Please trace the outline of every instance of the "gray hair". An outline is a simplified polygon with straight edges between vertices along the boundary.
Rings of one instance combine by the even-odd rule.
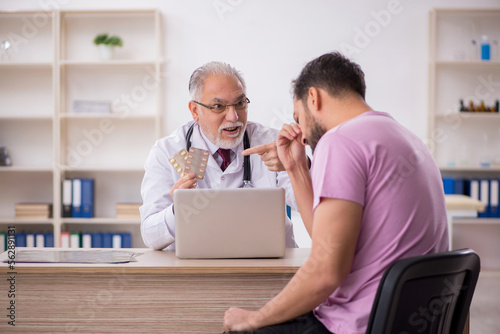
[[[240,72],[233,67],[228,64],[216,61],[212,61],[196,69],[191,76],[189,82],[189,91],[191,99],[195,100],[199,98],[203,89],[203,85],[206,78],[212,75],[225,75],[232,76],[238,79],[243,87],[243,90],[246,91],[246,85],[244,80]]]

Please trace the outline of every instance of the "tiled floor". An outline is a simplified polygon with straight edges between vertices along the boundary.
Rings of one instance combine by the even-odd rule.
[[[480,274],[472,302],[470,312],[470,334],[500,334],[500,270],[482,270]]]

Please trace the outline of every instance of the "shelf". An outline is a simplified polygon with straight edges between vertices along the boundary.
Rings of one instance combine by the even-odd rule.
[[[46,225],[54,223],[52,218],[48,219],[29,219],[9,218],[0,218],[0,224],[11,224],[15,225],[20,224],[25,224]]]
[[[489,172],[496,173],[500,172],[500,166],[485,167],[475,166],[468,166],[452,167],[442,166],[438,168],[443,172]]]
[[[19,231],[37,231],[49,228],[53,230],[55,247],[60,246],[60,230],[98,231],[103,225],[109,230],[131,232],[134,246],[144,247],[140,231],[140,219],[116,219],[116,203],[141,202],[140,186],[144,175],[143,165],[154,142],[161,137],[162,71],[163,64],[160,11],[153,9],[132,10],[100,10],[0,12],[0,36],[10,39],[13,34],[28,38],[30,43],[19,43],[12,37],[12,51],[7,59],[0,59],[0,146],[6,146],[14,166],[0,166],[0,227],[6,229],[8,225],[19,225]],[[95,180],[94,197],[94,218],[61,218],[62,182],[65,178],[91,178]],[[54,218],[49,219],[15,219],[15,205],[22,202],[36,202],[53,203]],[[123,38],[123,46],[115,49],[113,60],[101,60],[99,50],[93,43],[95,36],[105,32]],[[73,113],[73,101],[111,101],[113,113]],[[37,29],[36,33],[27,36],[30,25]]]
[[[98,60],[90,61],[68,60],[61,60],[60,65],[70,67],[97,67],[120,66],[154,66],[158,63],[161,63],[161,60],[137,60],[117,59],[112,60]]]
[[[10,68],[15,69],[51,69],[52,67],[52,62],[0,62],[0,69]]]
[[[125,117],[123,114],[119,113],[62,113],[60,116],[61,119],[98,119],[107,118],[123,120],[131,119],[134,120],[152,120],[152,121],[156,120],[156,115],[145,115],[128,113]]]
[[[28,166],[0,166],[0,173],[11,172],[32,172],[30,173],[37,172],[43,172],[52,173],[53,170],[52,167],[48,167]]]
[[[498,112],[454,112],[456,113],[440,114],[436,114],[435,117],[437,119],[443,119],[454,118],[457,116],[464,119],[483,120],[488,119],[486,120],[499,119],[500,121],[500,113]]]
[[[471,67],[496,67],[500,68],[500,61],[482,61],[478,60],[476,61],[454,60],[440,60],[435,62],[435,65],[440,66],[444,66]]]
[[[1,115],[0,117],[0,121],[48,121],[52,121],[53,117],[52,116],[32,115],[25,115],[19,116],[15,115],[9,116],[11,115]]]
[[[117,172],[115,173],[123,172],[127,173],[128,172],[144,172],[144,167],[142,166],[135,166],[137,167],[131,166],[130,167],[124,166],[102,166],[76,167],[72,167],[62,166],[60,171],[67,172]]]
[[[61,223],[68,224],[118,224],[116,225],[123,224],[140,224],[140,218],[136,219],[128,219],[108,218],[63,218]]]
[[[453,224],[477,224],[496,225],[500,225],[500,218],[453,218]]]

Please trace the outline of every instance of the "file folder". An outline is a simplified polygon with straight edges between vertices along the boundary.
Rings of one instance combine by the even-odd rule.
[[[63,179],[62,194],[62,217],[65,218],[72,217],[72,185],[73,181],[70,179],[65,179],[64,181]]]
[[[489,204],[489,197],[490,193],[489,188],[489,180],[487,179],[482,179],[480,180],[479,191],[479,200],[485,205],[486,209],[485,211],[481,212],[478,213],[478,217],[484,218],[488,217],[488,212],[490,211]]]
[[[81,192],[82,188],[81,179],[76,178],[72,180],[72,217],[74,218],[78,218],[82,217],[82,213],[81,208],[82,201]]]
[[[496,218],[500,217],[499,204],[499,180],[497,179],[491,179],[490,182],[490,191],[489,212],[489,217]]]

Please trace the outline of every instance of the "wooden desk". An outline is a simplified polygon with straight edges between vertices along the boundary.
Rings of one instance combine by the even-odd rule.
[[[15,263],[15,327],[9,326],[7,317],[10,298],[8,298],[10,270],[5,262],[0,265],[0,319],[0,333],[182,333],[221,333],[224,310],[233,305],[255,309],[260,307],[281,290],[308,256],[311,249],[287,249],[285,257],[280,259],[183,260],[179,259],[172,252],[135,249],[145,253],[137,258],[138,262],[122,264],[58,264]]]

